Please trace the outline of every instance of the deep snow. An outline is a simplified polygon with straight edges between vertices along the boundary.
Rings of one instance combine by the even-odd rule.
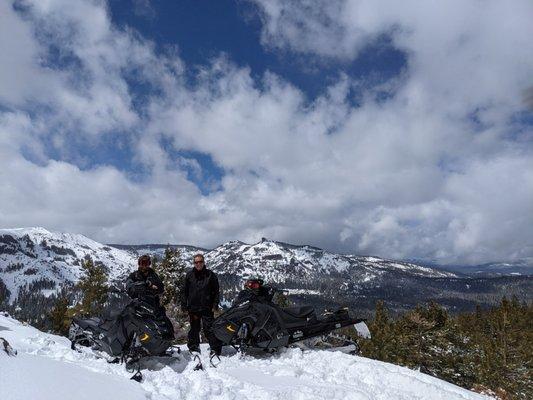
[[[139,384],[128,379],[131,375],[122,365],[110,364],[86,349],[80,353],[72,351],[66,338],[40,332],[9,317],[0,315],[0,337],[5,337],[18,352],[17,357],[10,357],[0,349],[0,398],[10,400],[111,399],[115,400],[160,399],[281,399],[285,400],[296,399],[355,399],[400,399],[405,400],[424,399],[461,400],[488,399],[483,396],[421,373],[390,364],[336,352],[289,349],[277,355],[257,358],[250,356],[240,359],[238,355],[224,356],[218,368],[209,367],[202,371],[193,371],[193,363],[184,355],[170,367],[166,366],[157,371],[144,371],[144,381]]]

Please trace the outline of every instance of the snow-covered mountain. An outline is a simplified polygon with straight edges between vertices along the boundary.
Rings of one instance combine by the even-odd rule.
[[[130,380],[130,375],[121,364],[110,364],[86,348],[79,352],[71,351],[69,341],[63,337],[47,334],[0,314],[0,337],[4,337],[17,352],[17,356],[8,356],[0,347],[0,398],[12,400],[38,399],[43,400],[92,400],[97,399],[136,400],[195,399],[199,400],[216,399],[222,400],[239,399],[275,399],[384,400],[415,400],[419,399],[480,400],[489,398],[422,373],[394,365],[338,352],[312,350],[303,352],[299,349],[290,349],[275,355],[243,358],[224,348],[221,364],[216,368],[207,368],[203,371],[192,371],[195,363],[184,353],[170,365],[163,366],[158,370],[143,371],[144,379],[141,384]]]
[[[231,241],[210,250],[192,246],[176,245],[180,250],[184,261],[190,262],[195,254],[203,253],[209,267],[218,273],[242,277],[255,276],[262,276],[267,282],[282,283],[295,277],[299,279],[310,280],[319,275],[344,274],[348,273],[358,276],[359,279],[368,280],[374,279],[387,271],[403,271],[416,276],[435,277],[457,277],[454,273],[426,267],[411,263],[405,263],[373,257],[363,257],[352,255],[344,255],[328,252],[319,248],[305,245],[299,246],[270,240],[263,238],[260,242],[253,244],[247,244],[240,241]],[[109,245],[138,254],[146,253],[162,257],[167,245],[147,245],[132,246],[124,245]]]
[[[108,271],[111,280],[121,280],[136,267],[136,259],[139,254],[147,253],[162,257],[166,245],[117,246],[101,244],[79,234],[51,232],[43,228],[21,228],[19,229],[0,229],[0,277],[11,294],[10,298],[15,299],[21,287],[40,281],[51,282],[42,289],[43,294],[52,292],[61,285],[77,282],[81,274],[81,261],[89,255],[94,262],[103,264]],[[454,274],[412,264],[389,261],[373,257],[360,257],[330,253],[314,247],[306,246],[296,246],[264,239],[260,242],[251,245],[236,241],[229,242],[210,250],[184,245],[177,245],[185,262],[190,263],[194,254],[200,252],[204,253],[208,265],[219,274],[235,278],[239,281],[250,276],[262,276],[266,281],[278,284],[296,280],[309,284],[324,276],[349,275],[354,282],[360,280],[365,282],[377,279],[387,272],[403,272],[414,276],[437,277],[450,277]]]
[[[300,246],[264,239],[254,245],[233,240],[210,250],[188,245],[175,245],[180,249],[183,260],[191,267],[193,254],[204,253],[208,267],[218,272],[226,300],[230,300],[242,286],[242,281],[251,276],[261,276],[267,282],[287,290],[295,302],[308,302],[322,306],[348,305],[363,310],[372,310],[377,299],[385,299],[392,308],[399,309],[409,308],[418,302],[433,299],[451,307],[469,308],[479,301],[479,293],[483,296],[482,301],[499,298],[503,295],[517,294],[521,299],[530,299],[533,279],[526,277],[477,278],[459,277],[454,273],[412,263],[387,260],[375,257],[336,254],[311,246]],[[111,282],[122,282],[127,274],[136,268],[136,260],[139,255],[147,253],[162,258],[166,245],[104,245],[78,234],[51,232],[42,228],[23,228],[19,229],[0,229],[0,303],[7,298],[12,304],[20,293],[27,297],[28,293],[49,296],[63,286],[75,284],[81,276],[81,261],[89,255],[96,263],[100,263],[108,270]],[[50,305],[43,304],[44,309]]]
[[[121,278],[129,272],[134,264],[134,259],[131,253],[98,243],[82,235],[78,234],[51,232],[43,228],[22,228],[18,229],[0,229],[0,278],[11,294],[11,299],[15,299],[22,287],[31,287],[41,282],[41,292],[45,294],[55,292],[62,285],[77,282],[81,275],[81,261],[89,255],[95,263],[100,263],[106,267],[112,280]]]
[[[344,255],[328,252],[312,246],[299,246],[263,239],[262,241],[251,245],[237,241],[229,242],[209,251],[206,255],[206,259],[214,270],[234,275],[242,276],[258,274],[269,281],[279,283],[295,277],[305,280],[313,280],[319,275],[348,274],[356,279],[366,281],[375,279],[387,271],[404,272],[417,276],[434,277],[452,277],[456,274],[441,271],[413,264],[395,262],[375,257],[360,257],[352,255]]]

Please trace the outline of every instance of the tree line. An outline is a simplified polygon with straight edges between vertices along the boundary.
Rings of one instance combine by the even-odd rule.
[[[441,306],[435,302],[419,305],[414,309],[392,318],[383,300],[377,303],[374,318],[368,323],[373,338],[359,341],[363,356],[415,369],[466,388],[485,393],[501,399],[533,399],[533,305],[519,301],[515,296],[510,300],[504,297],[498,305],[484,309],[478,306],[474,311],[451,315]]]

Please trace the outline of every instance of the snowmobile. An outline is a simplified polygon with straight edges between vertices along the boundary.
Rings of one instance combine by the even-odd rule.
[[[106,352],[112,358],[109,362],[117,363],[124,362],[128,370],[137,370],[132,379],[139,381],[143,379],[140,370],[140,360],[146,357],[159,356],[173,356],[173,351],[168,351],[174,338],[173,328],[165,313],[157,306],[138,298],[131,301],[116,318],[99,318],[95,317],[85,319],[74,317],[70,327],[69,334],[72,349],[77,350],[76,345],[90,347],[94,350]]]
[[[323,338],[329,335],[333,335],[333,331],[345,327],[354,326],[359,335],[368,337],[370,333],[363,319],[352,318],[349,313],[347,308],[340,308],[334,311],[328,311],[318,316],[316,310],[310,306],[290,307],[282,308],[271,301],[272,296],[262,295],[267,292],[260,279],[255,289],[242,291],[233,305],[224,313],[215,319],[213,326],[213,333],[223,344],[233,346],[239,351],[243,352],[250,348],[263,350],[268,352],[313,338]],[[343,338],[342,346],[346,346],[351,339],[337,335],[337,339]],[[255,283],[248,281],[245,286],[249,289]],[[354,352],[358,350],[356,343],[352,340],[350,345],[355,346]]]

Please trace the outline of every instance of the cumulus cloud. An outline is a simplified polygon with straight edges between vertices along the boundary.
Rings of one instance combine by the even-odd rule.
[[[35,42],[31,28],[13,9],[9,2],[1,2],[0,7],[0,51],[2,58],[0,65],[0,100],[5,106],[18,106],[24,101],[30,101],[44,92],[51,91],[57,83],[57,78],[47,70],[39,66],[40,57],[39,52],[39,47]]]
[[[524,51],[533,32],[526,15],[531,15],[530,2],[517,0],[514,8],[495,2],[456,2],[430,6],[410,3],[352,1],[332,2],[307,0],[299,2],[256,1],[263,19],[263,43],[268,49],[335,62],[356,61],[359,51],[382,35],[390,35],[393,45],[408,55],[408,70],[394,82],[394,91],[386,101],[377,101],[365,83],[343,74],[315,99],[308,99],[296,86],[269,71],[257,80],[248,68],[236,67],[229,56],[221,56],[199,69],[191,70],[175,53],[156,52],[153,44],[132,30],[113,27],[104,1],[25,1],[14,8],[10,2],[2,2],[0,30],[18,34],[0,36],[0,49],[13,57],[0,59],[0,161],[0,180],[5,194],[0,200],[0,224],[4,226],[41,225],[54,229],[81,232],[104,242],[184,242],[208,247],[232,239],[257,240],[262,236],[298,243],[308,243],[339,251],[395,257],[471,263],[532,257],[531,230],[533,223],[533,163],[530,126],[516,118],[524,112],[523,91],[533,66],[533,56]],[[123,135],[131,149],[131,162],[140,173],[102,161],[88,169],[77,157],[80,150],[103,145],[114,136]],[[205,195],[189,178],[205,176],[198,161],[181,155],[182,151],[209,155],[224,173],[215,190]],[[357,107],[350,102],[348,93],[358,90],[362,100]],[[148,93],[136,93],[132,80],[149,87]],[[195,72],[195,85],[188,84],[184,73]],[[515,140],[514,131],[521,131],[521,141]]]

